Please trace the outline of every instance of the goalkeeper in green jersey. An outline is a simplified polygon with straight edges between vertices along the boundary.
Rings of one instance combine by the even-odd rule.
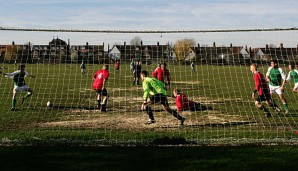
[[[283,92],[286,81],[286,74],[278,65],[277,60],[272,60],[271,63],[271,67],[269,67],[267,72],[266,74],[266,78],[269,83],[269,87],[271,96],[275,93],[278,94],[278,95],[282,102],[285,110],[285,113],[288,113],[288,106],[286,100],[283,95]]]
[[[179,120],[180,120],[180,125],[184,125],[185,118],[181,116],[177,113],[177,111],[171,109],[169,106],[167,98],[167,92],[163,83],[157,79],[155,78],[149,78],[148,76],[148,72],[146,71],[141,71],[141,79],[143,80],[142,84],[144,93],[143,97],[143,101],[144,100],[140,109],[146,111],[149,117],[147,124],[150,124],[155,123],[155,119],[153,113],[153,112],[149,104],[153,104],[158,103],[162,104],[164,110],[171,114]]]
[[[26,85],[25,81],[25,77],[34,77],[32,78],[36,77],[31,75],[26,71],[25,70],[25,65],[19,65],[19,70],[15,71],[12,73],[4,73],[2,74],[6,76],[4,77],[12,78],[14,82],[13,95],[12,100],[12,104],[11,111],[15,111],[16,103],[16,97],[19,91],[23,90],[29,92],[23,97],[22,98],[22,105],[26,99],[32,95],[33,91],[33,89]]]
[[[287,77],[287,81],[291,80],[292,78],[294,81],[294,85],[293,92],[297,92],[298,94],[298,70],[295,69],[295,65],[293,64],[289,64],[289,66],[288,66],[290,71],[289,72]]]

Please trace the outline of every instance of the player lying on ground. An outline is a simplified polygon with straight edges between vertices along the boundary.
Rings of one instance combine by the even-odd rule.
[[[188,100],[188,99],[185,94],[178,89],[174,89],[173,92],[173,96],[175,97],[176,105],[178,111],[182,111],[189,110],[194,111],[207,110],[207,107],[202,105],[202,104],[195,102],[191,100]]]

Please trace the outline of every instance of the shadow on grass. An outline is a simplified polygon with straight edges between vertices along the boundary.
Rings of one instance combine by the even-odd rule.
[[[178,127],[184,128],[192,128],[209,127],[221,127],[236,126],[240,126],[244,125],[253,124],[257,122],[244,121],[242,122],[235,122],[219,123],[214,123],[202,124],[186,125],[187,124],[180,126],[178,126]],[[168,125],[170,126],[165,125],[160,128],[177,128],[177,127],[177,126],[176,126]]]

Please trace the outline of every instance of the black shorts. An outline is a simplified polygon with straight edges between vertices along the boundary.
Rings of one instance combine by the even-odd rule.
[[[138,71],[134,73],[134,77],[140,77],[141,72]]]
[[[260,95],[256,98],[256,101],[260,102],[264,102],[271,99],[271,97],[268,93],[268,95],[264,94]]]
[[[161,103],[163,106],[168,107],[169,105],[167,100],[167,96],[166,96],[162,94],[157,94],[149,97],[151,101],[153,104],[157,103]]]
[[[102,91],[101,89],[99,90],[95,90],[97,94],[100,94],[102,96],[108,96],[108,93],[105,87]]]

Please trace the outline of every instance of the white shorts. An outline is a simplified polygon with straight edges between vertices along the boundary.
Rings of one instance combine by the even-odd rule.
[[[282,94],[283,94],[283,92],[280,88],[280,86],[274,86],[269,84],[270,94],[271,94],[275,93],[279,95]]]
[[[17,92],[23,90],[27,91],[30,87],[29,87],[26,85],[22,86],[22,87],[14,85],[14,89],[13,90]]]
[[[297,90],[298,88],[298,82],[294,84],[294,86],[293,90]]]

